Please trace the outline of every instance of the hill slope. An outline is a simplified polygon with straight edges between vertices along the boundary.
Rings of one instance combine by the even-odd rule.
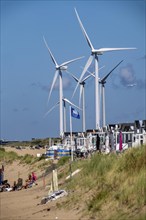
[[[24,219],[28,218],[31,219],[35,218],[44,219],[54,219],[56,216],[61,219],[73,219],[77,220],[81,219],[114,220],[127,220],[131,219],[136,220],[142,220],[146,219],[146,177],[145,173],[146,161],[146,146],[143,146],[129,149],[123,153],[119,154],[115,154],[103,155],[96,153],[89,159],[83,160],[77,160],[70,164],[67,158],[62,158],[54,168],[57,166],[59,183],[59,188],[68,191],[68,196],[51,202],[45,205],[37,206],[43,196],[47,195],[48,191],[44,188],[43,175],[45,173],[46,181],[46,185],[50,184],[51,176],[51,169],[49,169],[50,164],[45,162],[36,160],[36,163],[29,164],[23,165],[21,157],[21,164],[18,159],[10,165],[6,165],[6,171],[11,172],[13,166],[13,170],[19,167],[20,171],[22,165],[23,174],[27,175],[28,171],[35,169],[39,175],[38,186],[29,189],[16,192],[4,193],[1,194],[1,201],[2,215],[3,219],[21,219],[20,216]],[[82,170],[70,179],[66,180],[66,176],[78,168]],[[18,207],[18,203],[15,199],[16,197],[19,202],[19,212],[17,212]],[[8,208],[11,212],[7,212]],[[40,166],[40,161],[43,166]]]
[[[82,217],[89,216],[93,219],[122,219],[127,220],[131,219],[138,220],[146,218],[146,177],[145,173],[146,161],[146,146],[141,146],[141,147],[129,149],[123,153],[117,155],[113,154],[107,155],[101,155],[96,153],[90,160],[81,161],[76,164],[73,164],[74,168],[82,168],[82,170],[79,174],[66,184],[66,188],[73,192],[64,203],[63,206],[68,207],[76,208],[81,211]]]

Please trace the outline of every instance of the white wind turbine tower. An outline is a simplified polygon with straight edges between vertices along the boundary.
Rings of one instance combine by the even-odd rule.
[[[98,129],[100,125],[99,104],[99,90],[98,73],[99,69],[98,68],[98,55],[102,55],[104,52],[115,51],[122,50],[137,49],[135,48],[105,48],[95,49],[92,44],[89,38],[81,21],[76,9],[75,8],[75,12],[81,28],[87,42],[91,50],[91,54],[84,68],[80,78],[79,80],[81,80],[94,59],[95,63],[95,124],[96,122],[95,128]],[[74,91],[73,96],[79,84],[78,82],[77,85]]]
[[[56,70],[55,73],[51,87],[49,94],[48,101],[50,100],[50,97],[54,86],[58,76],[59,78],[59,101],[60,111],[59,109],[60,115],[60,136],[63,137],[63,99],[62,101],[63,97],[63,93],[62,76],[62,72],[63,70],[67,70],[67,64],[71,63],[79,59],[84,58],[82,57],[81,57],[74,59],[71,60],[63,63],[59,65],[57,63],[51,51],[48,46],[46,41],[44,37],[43,36],[44,42],[48,50],[52,60],[55,65]]]
[[[102,95],[102,126],[105,127],[106,125],[106,120],[105,105],[105,86],[106,80],[113,71],[123,62],[123,60],[119,62],[108,74],[101,79],[99,81],[100,85],[101,83]]]
[[[83,110],[82,117],[82,127],[84,133],[86,131],[85,116],[85,90],[84,92],[85,88],[85,82],[88,78],[92,76],[91,74],[87,75],[84,79],[80,80],[78,78],[68,71],[65,71],[68,73],[74,78],[77,83],[79,83],[80,87],[79,103],[79,107],[80,106],[81,98],[82,95],[82,112]]]

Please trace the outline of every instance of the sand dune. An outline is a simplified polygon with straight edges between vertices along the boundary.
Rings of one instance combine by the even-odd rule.
[[[39,149],[31,149],[28,147],[27,147],[24,149],[17,149],[13,147],[14,148],[10,147],[5,147],[5,150],[9,152],[12,151],[16,152],[19,156],[24,156],[25,154],[29,154],[35,156],[37,156],[38,152],[40,154],[42,154],[46,152],[46,149],[41,148]]]
[[[65,197],[58,199],[60,200],[53,201],[43,205],[40,205],[41,200],[43,197],[48,195],[48,190],[49,189],[44,186],[46,185],[50,184],[51,180],[51,175],[46,176],[45,179],[45,185],[44,184],[44,179],[40,176],[42,175],[44,171],[40,171],[36,170],[36,175],[38,176],[37,185],[27,189],[23,189],[19,191],[5,192],[0,193],[1,204],[0,209],[0,219],[5,220],[27,220],[40,219],[38,220],[47,219],[71,219],[69,220],[74,219],[74,220],[79,219],[79,216],[76,210],[65,210],[61,209],[61,210],[57,209],[56,204],[58,202],[60,202],[65,199]],[[11,186],[16,179],[19,177],[23,178],[23,180],[27,179],[29,173],[33,171],[34,169],[32,166],[20,164],[20,163],[15,161],[11,164],[7,165],[5,165],[5,179],[9,179],[8,180]],[[21,153],[25,153],[22,151],[24,151],[31,154],[32,152],[35,153],[39,151],[33,150],[25,149],[23,150],[15,150]],[[11,149],[6,149],[9,150],[13,150]]]

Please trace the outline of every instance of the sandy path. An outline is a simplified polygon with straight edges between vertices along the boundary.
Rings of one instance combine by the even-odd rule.
[[[4,220],[24,220],[31,219],[29,220],[38,219],[40,220],[45,219],[65,219],[69,220],[74,219],[78,219],[77,215],[72,211],[62,210],[57,210],[55,205],[57,201],[53,201],[45,205],[37,205],[39,204],[41,199],[46,193],[38,186],[36,186],[36,189],[32,189],[34,188],[19,191],[15,192],[11,192],[1,193],[1,219]]]
[[[37,181],[38,185],[31,187],[33,188],[23,189],[19,191],[9,192],[4,192],[0,193],[0,220],[29,220],[38,219],[40,220],[45,219],[50,220],[54,219],[71,220],[77,220],[79,219],[79,215],[78,215],[76,210],[62,210],[64,209],[58,210],[55,203],[60,202],[66,198],[64,197],[59,199],[43,205],[40,205],[41,199],[48,194],[48,191],[44,185],[44,183],[43,178],[39,178]],[[18,164],[20,163],[15,161],[13,164],[5,166],[5,179],[8,179],[10,183],[13,183],[13,181],[18,179],[18,176],[24,179],[25,180],[26,179],[29,172],[32,168],[31,169],[28,165]],[[45,177],[45,181],[46,185],[50,184],[51,175],[49,175]],[[39,177],[42,174],[36,172],[36,173]]]

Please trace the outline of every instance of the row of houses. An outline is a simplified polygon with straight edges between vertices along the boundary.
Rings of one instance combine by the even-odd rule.
[[[63,139],[61,144],[54,145],[49,148],[49,150],[65,150],[66,152],[72,149],[74,151],[88,152],[96,150],[96,144],[97,134],[99,135],[100,139],[100,148],[102,151],[106,151],[108,147],[108,151],[119,151],[120,145],[120,140],[122,140],[122,149],[124,150],[130,147],[135,147],[144,144],[146,144],[146,120],[137,121],[139,120],[137,120],[132,123],[110,124],[106,127],[99,129],[100,130],[89,129],[85,132],[72,132],[72,135],[70,132],[66,132]]]

